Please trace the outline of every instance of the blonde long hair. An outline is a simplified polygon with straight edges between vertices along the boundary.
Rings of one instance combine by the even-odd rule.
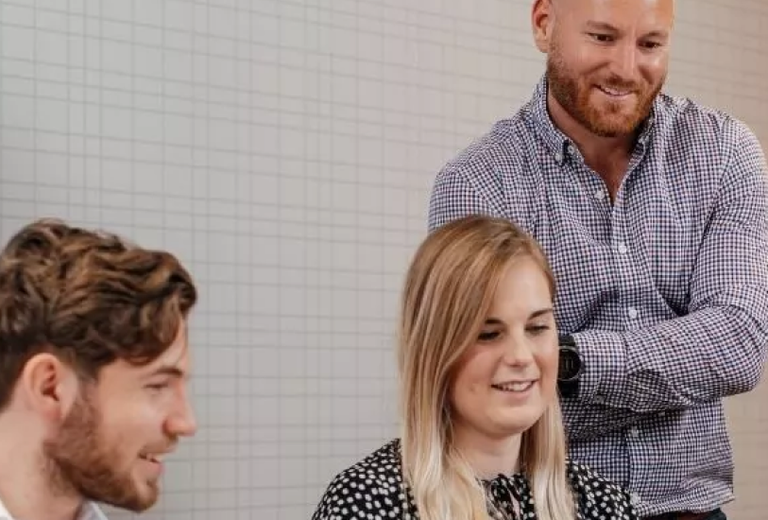
[[[432,232],[419,247],[407,274],[401,309],[398,361],[401,383],[401,437],[404,477],[411,488],[421,520],[489,520],[485,492],[469,465],[452,443],[448,386],[457,361],[468,347],[475,342],[488,315],[495,291],[506,267],[511,261],[523,257],[532,258],[547,276],[553,300],[555,292],[554,277],[544,254],[534,240],[509,221],[485,216],[475,215],[451,222]],[[538,518],[542,520],[572,520],[575,516],[573,497],[566,480],[566,446],[559,405],[555,398],[537,423],[522,435],[520,465],[530,482]]]

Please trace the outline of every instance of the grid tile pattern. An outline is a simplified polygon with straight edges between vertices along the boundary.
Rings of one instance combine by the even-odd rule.
[[[438,169],[462,147],[528,98],[542,70],[542,58],[530,43],[529,0],[419,0],[333,0],[1,0],[0,5],[0,239],[33,218],[50,214],[124,233],[146,245],[170,248],[189,264],[201,286],[202,300],[192,326],[197,373],[192,390],[202,430],[170,462],[161,503],[144,517],[152,519],[306,519],[332,474],[395,434],[395,381],[392,336],[403,271],[425,229],[428,190]],[[670,90],[729,110],[748,122],[768,145],[768,76],[764,69],[768,7],[762,0],[740,0],[738,11],[727,11],[727,0],[680,1]],[[767,466],[755,453],[768,445],[768,422],[759,412],[767,388],[733,401],[730,408],[737,460],[739,502],[732,509],[738,519],[757,519],[766,502],[757,486]]]

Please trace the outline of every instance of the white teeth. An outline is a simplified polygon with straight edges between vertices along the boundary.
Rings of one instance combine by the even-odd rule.
[[[512,392],[522,392],[528,390],[533,384],[532,380],[525,382],[518,382],[508,383],[500,385],[492,385],[496,388],[503,391]]]
[[[147,454],[142,454],[144,455],[140,455],[140,458],[153,462],[159,463],[160,461],[160,456],[156,456]]]
[[[629,92],[627,91],[622,91],[607,87],[598,87],[604,92],[612,96],[620,97],[629,94]]]

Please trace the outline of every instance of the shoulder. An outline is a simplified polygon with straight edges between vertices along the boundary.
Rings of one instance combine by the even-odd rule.
[[[537,151],[536,140],[527,112],[528,108],[524,107],[511,118],[497,121],[489,131],[460,151],[439,170],[433,182],[430,200],[430,230],[450,220],[471,213],[489,213],[496,216],[513,217],[510,213],[509,200],[525,201],[541,187],[541,162]],[[514,207],[517,213],[526,214],[524,207]]]
[[[628,494],[623,488],[600,475],[594,470],[585,464],[572,461],[567,462],[567,476],[571,484],[579,509],[585,517],[591,517],[603,512],[612,512],[611,518],[617,520],[635,520],[637,516]]]
[[[521,109],[518,113],[507,119],[503,119],[494,123],[488,131],[473,141],[463,149],[450,161],[446,165],[445,169],[470,169],[476,164],[491,163],[510,160],[521,154],[527,146],[527,140],[533,139],[527,125],[524,109]]]
[[[726,193],[746,194],[753,189],[765,190],[768,177],[768,167],[758,138],[745,122],[721,110],[705,106],[688,98],[659,94],[654,106],[654,124],[650,134],[653,156],[661,161],[653,163],[662,166],[677,189],[679,199],[686,201],[692,198],[701,201],[712,200]],[[701,207],[710,207],[702,201]]]
[[[722,110],[707,106],[686,97],[673,96],[663,93],[658,96],[655,107],[657,121],[661,130],[661,137],[667,138],[667,143],[679,148],[690,146],[697,148],[707,144],[717,148],[726,154],[730,151],[735,150],[746,141],[757,141],[757,137],[749,126],[745,122]]]
[[[500,169],[508,169],[518,163],[522,164],[533,145],[534,136],[527,115],[530,108],[526,105],[510,118],[500,120],[494,123],[488,131],[473,140],[469,145],[462,149],[442,167],[438,174],[438,179],[471,178],[483,177],[498,173]]]
[[[401,509],[402,478],[399,440],[392,440],[360,461],[337,474],[327,487],[312,518],[314,520],[342,520],[358,518],[358,511],[382,512],[382,517],[393,511],[397,512]]]

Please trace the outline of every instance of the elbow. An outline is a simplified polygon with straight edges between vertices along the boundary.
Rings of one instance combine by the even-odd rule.
[[[762,361],[750,354],[745,353],[745,357],[738,361],[734,358],[728,359],[724,359],[725,366],[720,365],[721,368],[713,381],[717,381],[716,386],[712,389],[714,393],[712,397],[724,398],[752,392],[760,383],[762,378],[764,365]]]
[[[738,373],[735,373],[731,379],[731,388],[728,394],[731,395],[737,395],[747,393],[753,391],[761,382],[764,370],[764,363],[756,361],[748,367],[746,367]]]
[[[768,315],[749,313],[741,309],[734,314],[737,319],[733,321],[734,330],[738,332],[731,337],[736,341],[733,346],[720,353],[721,359],[720,364],[723,368],[721,375],[725,396],[730,396],[752,392],[762,381],[768,357]]]
[[[741,376],[738,380],[739,384],[739,393],[745,393],[753,391],[762,382],[766,364],[766,349],[765,343],[761,341],[759,347],[752,351],[752,361],[747,368],[743,371]]]
[[[768,331],[761,331],[757,334],[744,334],[742,342],[737,355],[724,360],[726,364],[725,379],[727,389],[726,395],[736,395],[751,392],[761,383],[765,371],[768,348],[766,341],[768,337]]]

